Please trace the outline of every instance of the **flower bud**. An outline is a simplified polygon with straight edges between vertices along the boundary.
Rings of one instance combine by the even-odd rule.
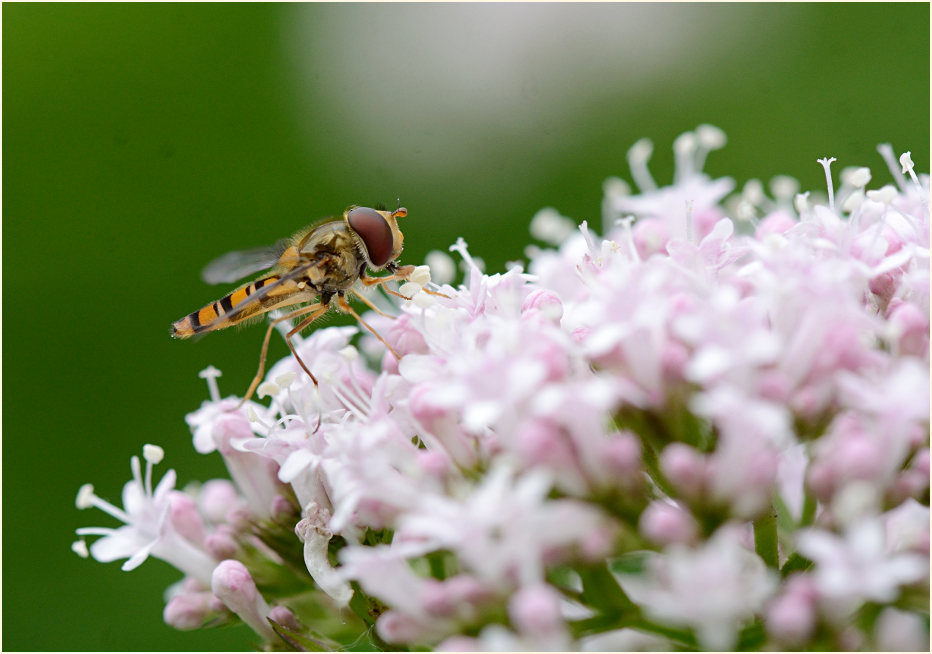
[[[270,610],[268,605],[260,594],[251,576],[245,566],[239,561],[229,559],[221,562],[215,569],[212,576],[212,591],[229,609],[235,613],[258,634],[269,640],[276,636],[265,618],[269,615]]]

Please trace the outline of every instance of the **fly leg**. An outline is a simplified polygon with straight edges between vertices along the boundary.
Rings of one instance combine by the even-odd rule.
[[[328,310],[328,306],[319,302],[308,306],[303,307],[271,321],[264,338],[260,356],[259,368],[245,395],[235,409],[242,407],[252,396],[262,379],[265,369],[267,353],[273,328],[280,323],[305,314],[312,313],[311,317],[302,321],[301,328],[305,327]],[[294,350],[289,337],[294,334],[294,330],[286,336],[286,342],[304,370],[311,378],[316,386],[317,381]]]
[[[349,314],[352,316],[378,339],[393,354],[398,361],[401,357],[383,338],[378,332],[362,319],[359,315],[348,303],[342,293],[337,296],[338,307],[341,311]]]
[[[416,267],[412,265],[399,266],[392,274],[382,277],[371,277],[364,273],[360,278],[364,285],[369,286],[380,285],[387,293],[410,301],[412,298],[384,286],[387,282],[399,280],[404,281],[408,281]],[[427,289],[424,285],[421,290],[431,295],[442,297],[449,299],[448,295]]]

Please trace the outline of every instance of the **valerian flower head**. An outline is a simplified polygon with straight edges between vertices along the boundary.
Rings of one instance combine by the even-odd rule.
[[[121,510],[82,487],[79,507],[97,506],[125,524],[119,528],[82,528],[75,553],[102,561],[124,558],[129,571],[150,555],[165,559],[185,575],[166,595],[165,621],[180,630],[244,621],[269,650],[422,648],[448,650],[713,649],[845,649],[920,644],[929,616],[929,178],[917,173],[910,155],[879,147],[895,183],[870,189],[874,173],[865,167],[834,169],[832,157],[819,159],[827,187],[811,194],[786,175],[737,187],[731,178],[713,179],[701,171],[707,155],[726,144],[722,131],[704,124],[676,139],[674,182],[662,187],[647,170],[653,144],[641,140],[627,153],[634,185],[613,177],[604,184],[602,235],[549,207],[534,215],[525,261],[491,273],[461,238],[446,252],[435,248],[395,294],[371,299],[381,310],[363,316],[380,338],[356,326],[320,328],[292,342],[319,384],[290,355],[271,366],[252,403],[220,396],[215,368],[204,370],[211,398],[186,416],[196,452],[221,455],[231,477],[177,490],[171,470],[153,489],[151,473],[162,451],[147,445],[145,474],[136,456]]]

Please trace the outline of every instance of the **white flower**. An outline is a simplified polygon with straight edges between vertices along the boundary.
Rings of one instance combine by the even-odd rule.
[[[715,650],[728,650],[734,646],[739,627],[760,611],[777,586],[775,576],[757,555],[741,546],[737,530],[726,527],[718,530],[711,540],[695,548],[674,545],[653,559],[649,574],[642,577],[630,575],[621,576],[622,585],[631,598],[656,619],[676,625],[690,626],[694,628],[703,647]]]
[[[135,569],[151,555],[166,561],[185,573],[207,584],[216,562],[202,550],[179,534],[168,519],[171,508],[171,498],[176,476],[174,470],[169,470],[152,491],[152,465],[162,458],[162,449],[148,444],[144,449],[147,463],[144,480],[139,458],[134,455],[131,460],[133,479],[124,485],[122,510],[95,495],[91,485],[84,485],[79,492],[77,503],[79,508],[97,507],[126,524],[117,528],[88,527],[75,530],[81,536],[93,535],[104,536],[91,544],[90,553],[95,560],[105,562],[127,558],[121,569],[128,571]]]
[[[864,601],[887,603],[897,599],[901,585],[913,583],[929,577],[929,561],[916,553],[891,550],[887,541],[884,524],[879,517],[867,517],[848,527],[842,536],[817,528],[806,529],[798,534],[797,543],[800,553],[815,562],[814,579],[820,593],[841,612],[853,610]]]

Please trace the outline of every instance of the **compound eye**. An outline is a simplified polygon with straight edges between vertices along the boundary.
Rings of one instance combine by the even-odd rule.
[[[351,229],[357,233],[365,246],[370,263],[374,266],[379,268],[389,263],[392,259],[394,240],[391,227],[382,215],[373,209],[364,207],[356,207],[347,214],[347,222]]]

